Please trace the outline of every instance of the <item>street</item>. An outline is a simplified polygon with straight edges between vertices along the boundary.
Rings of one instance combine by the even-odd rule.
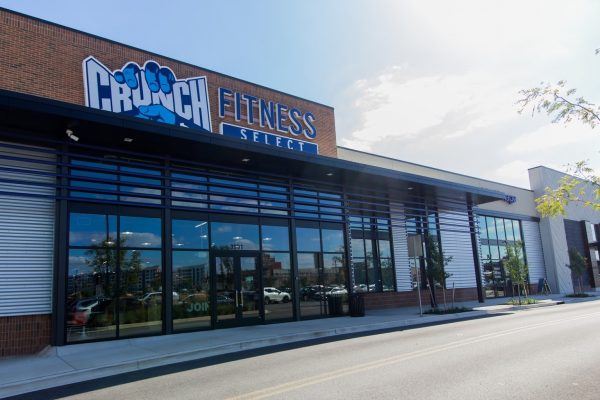
[[[241,359],[137,380],[86,392],[86,383],[77,384],[78,393],[62,397],[51,391],[46,392],[46,398],[89,399],[265,399],[269,398],[288,399],[332,398],[349,399],[545,399],[600,399],[600,383],[597,370],[600,365],[600,302],[592,301],[522,311],[506,315],[359,337],[319,344]]]

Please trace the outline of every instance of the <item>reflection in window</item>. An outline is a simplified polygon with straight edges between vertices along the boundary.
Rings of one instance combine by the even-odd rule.
[[[262,249],[265,251],[289,251],[289,241],[288,226],[276,226],[262,225],[261,229],[262,239]]]
[[[222,222],[211,222],[211,237],[212,243],[211,247],[224,250],[259,250],[259,237],[258,226],[253,224],[245,224]]]
[[[310,251],[321,252],[321,243],[319,229],[317,228],[297,227],[296,229],[297,251]]]
[[[391,250],[389,228],[389,222],[385,219],[369,217],[350,216],[351,226],[351,252],[353,273],[352,277],[353,281],[352,283],[354,292],[369,292],[394,291],[394,274],[393,265],[391,261]]]
[[[265,318],[267,321],[280,320],[291,320],[293,317],[293,283],[291,274],[290,253],[263,252],[262,258],[263,270],[263,277]]]
[[[344,244],[344,235],[341,229],[337,230],[329,229],[322,229],[322,247],[324,252],[343,252],[345,247]]]
[[[173,268],[172,272],[173,286],[173,304],[172,306],[174,330],[178,331],[210,328],[211,321],[210,294],[210,278],[209,257],[207,251],[180,251],[174,250],[172,254],[173,260]]]
[[[196,220],[172,220],[172,245],[174,250],[185,249],[208,249],[208,221]]]
[[[156,218],[122,216],[120,219],[120,235],[121,245],[125,247],[158,248],[160,248],[162,243],[161,234],[161,218]]]
[[[66,312],[67,342],[73,342],[120,336],[135,336],[162,332],[162,261],[161,222],[160,218],[121,216],[102,214],[71,213],[70,217],[69,242],[70,246],[67,285]],[[121,232],[117,233],[116,228],[119,223]]]

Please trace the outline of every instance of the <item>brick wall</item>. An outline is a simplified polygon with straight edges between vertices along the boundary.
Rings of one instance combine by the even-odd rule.
[[[417,291],[409,291],[407,292],[396,292],[374,293],[369,293],[364,295],[365,303],[365,309],[380,309],[401,307],[414,306],[418,306],[418,295]],[[455,290],[455,302],[470,301],[478,301],[477,288],[464,288]],[[429,307],[430,303],[429,292],[425,291],[421,291],[421,299],[422,303],[425,307]],[[436,291],[436,298],[439,305],[443,305],[443,295],[441,291]],[[452,301],[452,293],[449,289],[446,293],[446,300],[449,307]]]
[[[223,118],[219,118],[218,105],[218,87],[225,87],[236,92],[244,93],[297,108],[303,112],[311,112],[315,117],[314,124],[317,130],[317,138],[313,141],[319,145],[319,151],[321,155],[337,157],[334,112],[332,108],[207,70],[188,64],[66,28],[0,9],[0,54],[4,55],[3,60],[0,64],[0,88],[85,106],[82,61],[91,55],[112,70],[120,68],[130,61],[143,65],[145,61],[152,59],[161,65],[170,67],[179,79],[190,77],[207,76],[212,128],[213,132],[218,133],[220,122],[227,122],[238,125],[243,125],[284,136],[293,136],[256,125],[246,125],[243,121],[236,121],[230,113]],[[310,141],[302,136],[298,139]]]
[[[40,351],[50,344],[51,336],[51,315],[33,315],[31,316],[20,316],[0,317],[0,357],[36,353]]]

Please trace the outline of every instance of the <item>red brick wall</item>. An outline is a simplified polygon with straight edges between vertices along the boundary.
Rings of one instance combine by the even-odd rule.
[[[380,309],[401,307],[414,306],[418,306],[418,295],[417,291],[410,291],[408,292],[397,292],[371,293],[365,294],[365,309]],[[456,289],[454,298],[455,302],[470,301],[478,301],[477,288],[466,288],[464,289]],[[430,304],[429,292],[425,291],[421,291],[421,300],[423,305],[428,307]],[[436,297],[439,305],[443,305],[443,296],[441,291],[436,291]],[[446,293],[446,300],[449,306],[452,301],[452,293],[449,289]]]
[[[33,315],[31,316],[22,316],[0,317],[0,357],[16,355],[29,354],[37,353],[50,344],[51,336],[51,315]]]
[[[311,112],[315,117],[314,124],[317,130],[317,138],[313,141],[319,145],[319,154],[332,157],[337,157],[334,112],[332,108],[248,83],[194,66],[72,30],[26,17],[0,9],[0,53],[2,57],[0,64],[0,88],[81,105],[85,104],[82,65],[82,60],[91,55],[112,70],[123,67],[130,60],[142,65],[151,58],[161,65],[170,67],[178,78],[206,76],[208,83],[208,91],[213,132],[219,132],[219,122],[227,122],[238,125],[247,125],[242,121],[236,121],[230,114],[220,119],[218,111],[218,87],[225,87],[236,92],[244,93],[297,108],[303,112]],[[256,123],[250,127],[284,136],[292,136],[260,126]]]

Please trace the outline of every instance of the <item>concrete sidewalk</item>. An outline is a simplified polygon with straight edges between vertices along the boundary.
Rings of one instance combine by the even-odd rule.
[[[419,315],[419,309],[414,307],[369,311],[365,317],[339,317],[278,324],[260,325],[228,329],[81,344],[49,348],[40,354],[33,356],[11,357],[0,359],[0,398],[123,373],[248,350],[321,338],[430,324],[436,324],[480,317],[495,313],[511,312],[519,307],[500,305],[508,300],[504,299],[488,299],[484,304],[475,302],[457,303],[455,306],[473,308],[473,311],[446,315]],[[564,302],[581,301],[577,299],[566,299],[559,295],[531,296],[542,301],[533,307],[555,305]],[[597,299],[593,297],[586,300]]]

